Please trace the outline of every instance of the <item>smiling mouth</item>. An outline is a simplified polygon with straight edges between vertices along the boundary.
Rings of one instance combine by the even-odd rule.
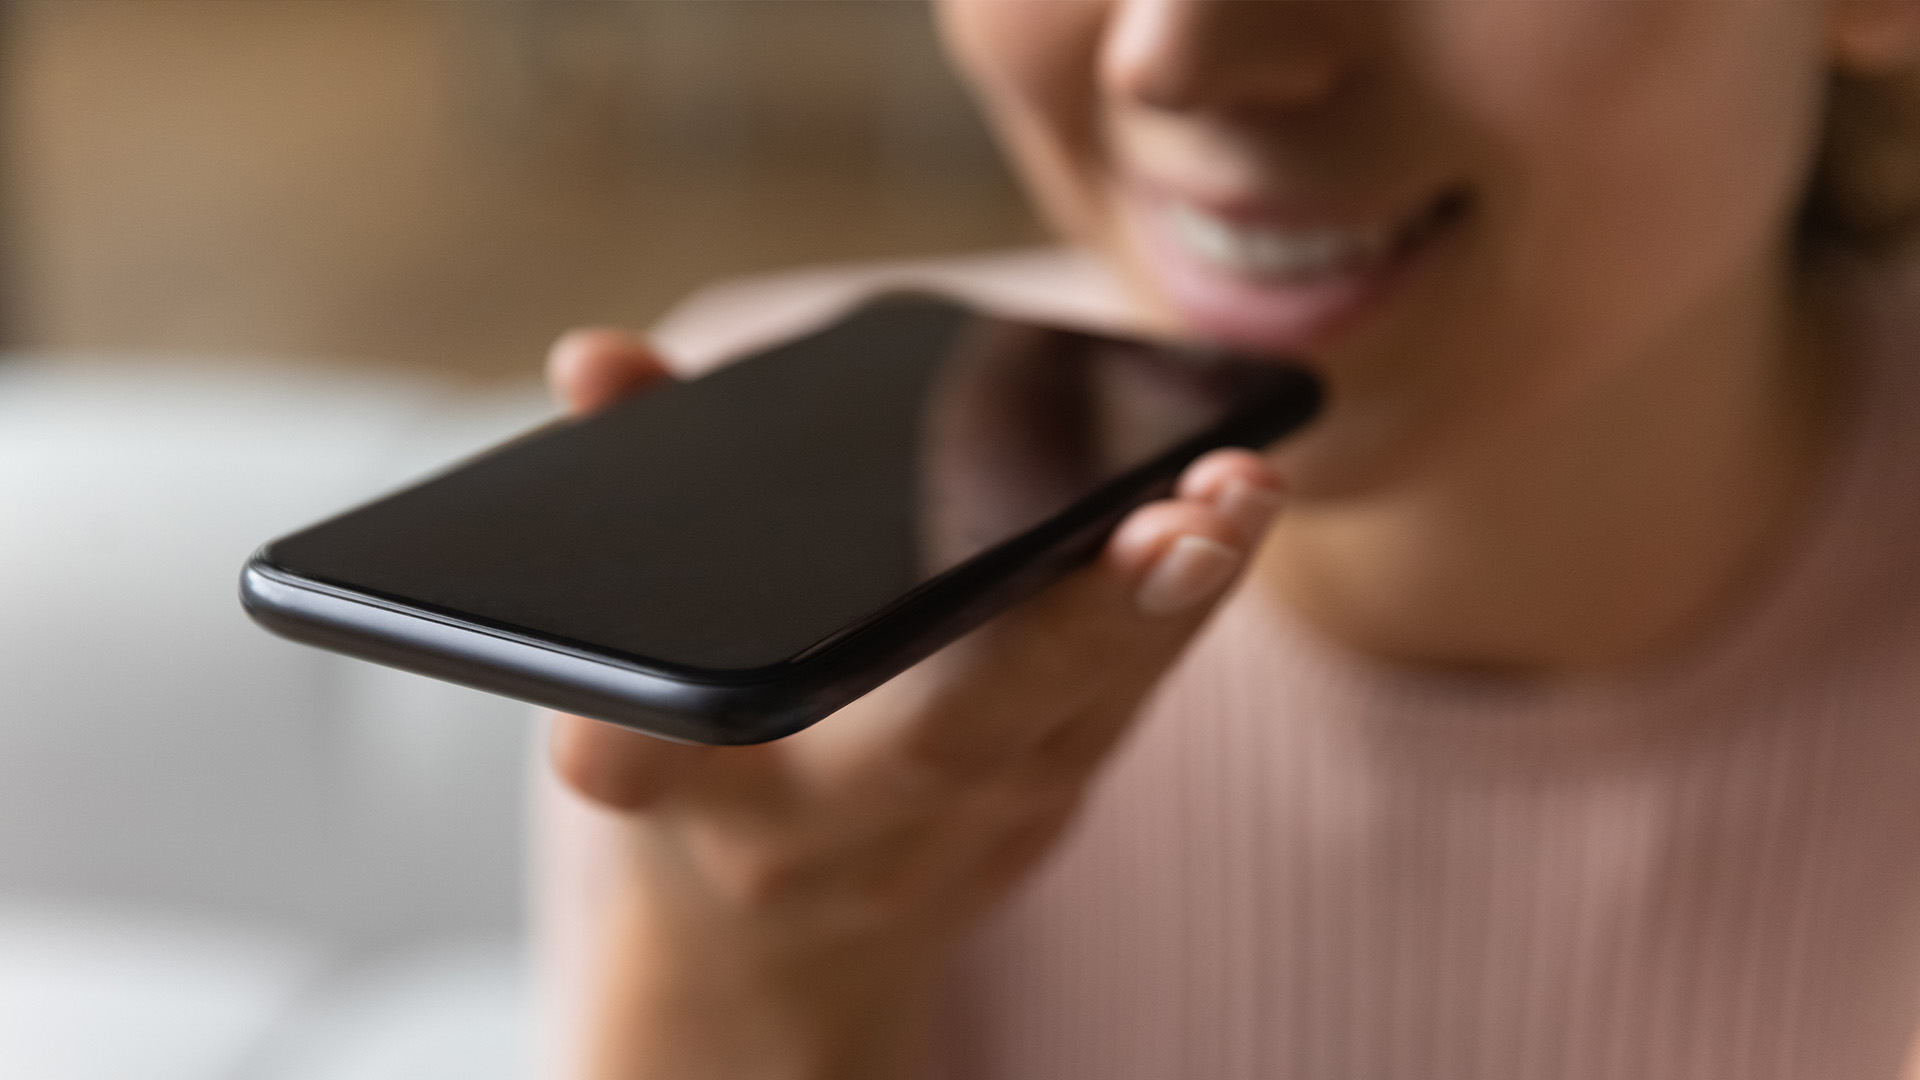
[[[1275,223],[1227,217],[1177,199],[1162,205],[1167,235],[1202,262],[1239,277],[1272,284],[1306,284],[1367,271],[1394,261],[1467,212],[1469,198],[1464,190],[1449,189],[1419,211],[1402,220],[1348,225],[1281,226]]]

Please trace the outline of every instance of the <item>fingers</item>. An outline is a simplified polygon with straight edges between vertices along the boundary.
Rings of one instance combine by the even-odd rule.
[[[644,340],[626,331],[609,328],[583,328],[564,333],[549,350],[546,371],[550,390],[570,413],[591,413],[670,376],[658,355]]]
[[[869,763],[885,769],[890,756],[908,771],[923,770],[939,781],[967,782],[1012,764],[1084,721],[1097,730],[1073,736],[1072,745],[1103,747],[1236,581],[1279,505],[1279,486],[1262,459],[1248,451],[1211,454],[1188,471],[1172,498],[1137,509],[1116,531],[1098,562],[1062,581],[848,710],[914,715],[904,729],[880,736]],[[926,779],[907,775],[896,782],[911,788]]]
[[[689,774],[703,748],[671,743],[618,726],[573,715],[554,714],[549,751],[556,774],[580,795],[616,810],[638,810],[657,802],[678,779]]]
[[[1280,501],[1279,484],[1259,455],[1243,450],[1223,450],[1204,456],[1183,474],[1173,498],[1141,507],[1117,528],[1097,569],[1117,583],[1129,583],[1135,612],[1150,619],[1189,614],[1223,594],[1262,536]]]
[[[1183,475],[1174,498],[1141,508],[1120,526],[1109,543],[1105,561],[1112,572],[1134,581],[1134,605],[1146,616],[1175,616],[1215,600],[1236,576],[1279,505],[1279,488],[1262,460],[1250,452],[1234,450],[1217,452],[1200,460]]]
[[[1225,449],[1203,456],[1185,471],[1176,488],[1176,498],[1194,499],[1211,504],[1233,525],[1249,546],[1258,541],[1280,503],[1281,490],[1279,482],[1264,459],[1254,452],[1240,449]]]

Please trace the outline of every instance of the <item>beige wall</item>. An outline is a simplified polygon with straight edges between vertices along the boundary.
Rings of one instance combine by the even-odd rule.
[[[589,320],[643,323],[689,287],[718,275],[816,260],[996,246],[1035,239],[1035,229],[938,56],[919,3],[666,0],[651,2],[410,2],[395,0],[20,0],[5,8],[3,313],[0,330],[10,344],[354,359],[500,376],[529,373],[555,329]]]

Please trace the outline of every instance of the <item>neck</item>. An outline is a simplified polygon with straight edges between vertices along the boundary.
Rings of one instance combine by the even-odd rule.
[[[1418,479],[1366,497],[1291,506],[1262,552],[1258,580],[1324,633],[1363,652],[1403,662],[1549,675],[1622,666],[1688,643],[1720,618],[1779,558],[1818,479],[1838,368],[1810,301],[1799,296],[1784,258],[1776,270],[1727,291],[1681,330],[1539,421],[1461,451]]]

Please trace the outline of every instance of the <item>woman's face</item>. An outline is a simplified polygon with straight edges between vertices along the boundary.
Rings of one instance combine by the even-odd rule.
[[[1494,446],[1505,432],[1563,422],[1567,411],[1679,355],[1761,295],[1779,299],[1795,212],[1818,137],[1832,33],[1825,5],[1711,0],[1684,3],[1281,0],[946,0],[941,14],[951,47],[1046,211],[1068,235],[1103,252],[1170,325],[1256,349],[1304,356],[1325,375],[1333,398],[1326,417],[1281,453],[1296,492],[1336,496],[1402,481],[1452,452]]]

